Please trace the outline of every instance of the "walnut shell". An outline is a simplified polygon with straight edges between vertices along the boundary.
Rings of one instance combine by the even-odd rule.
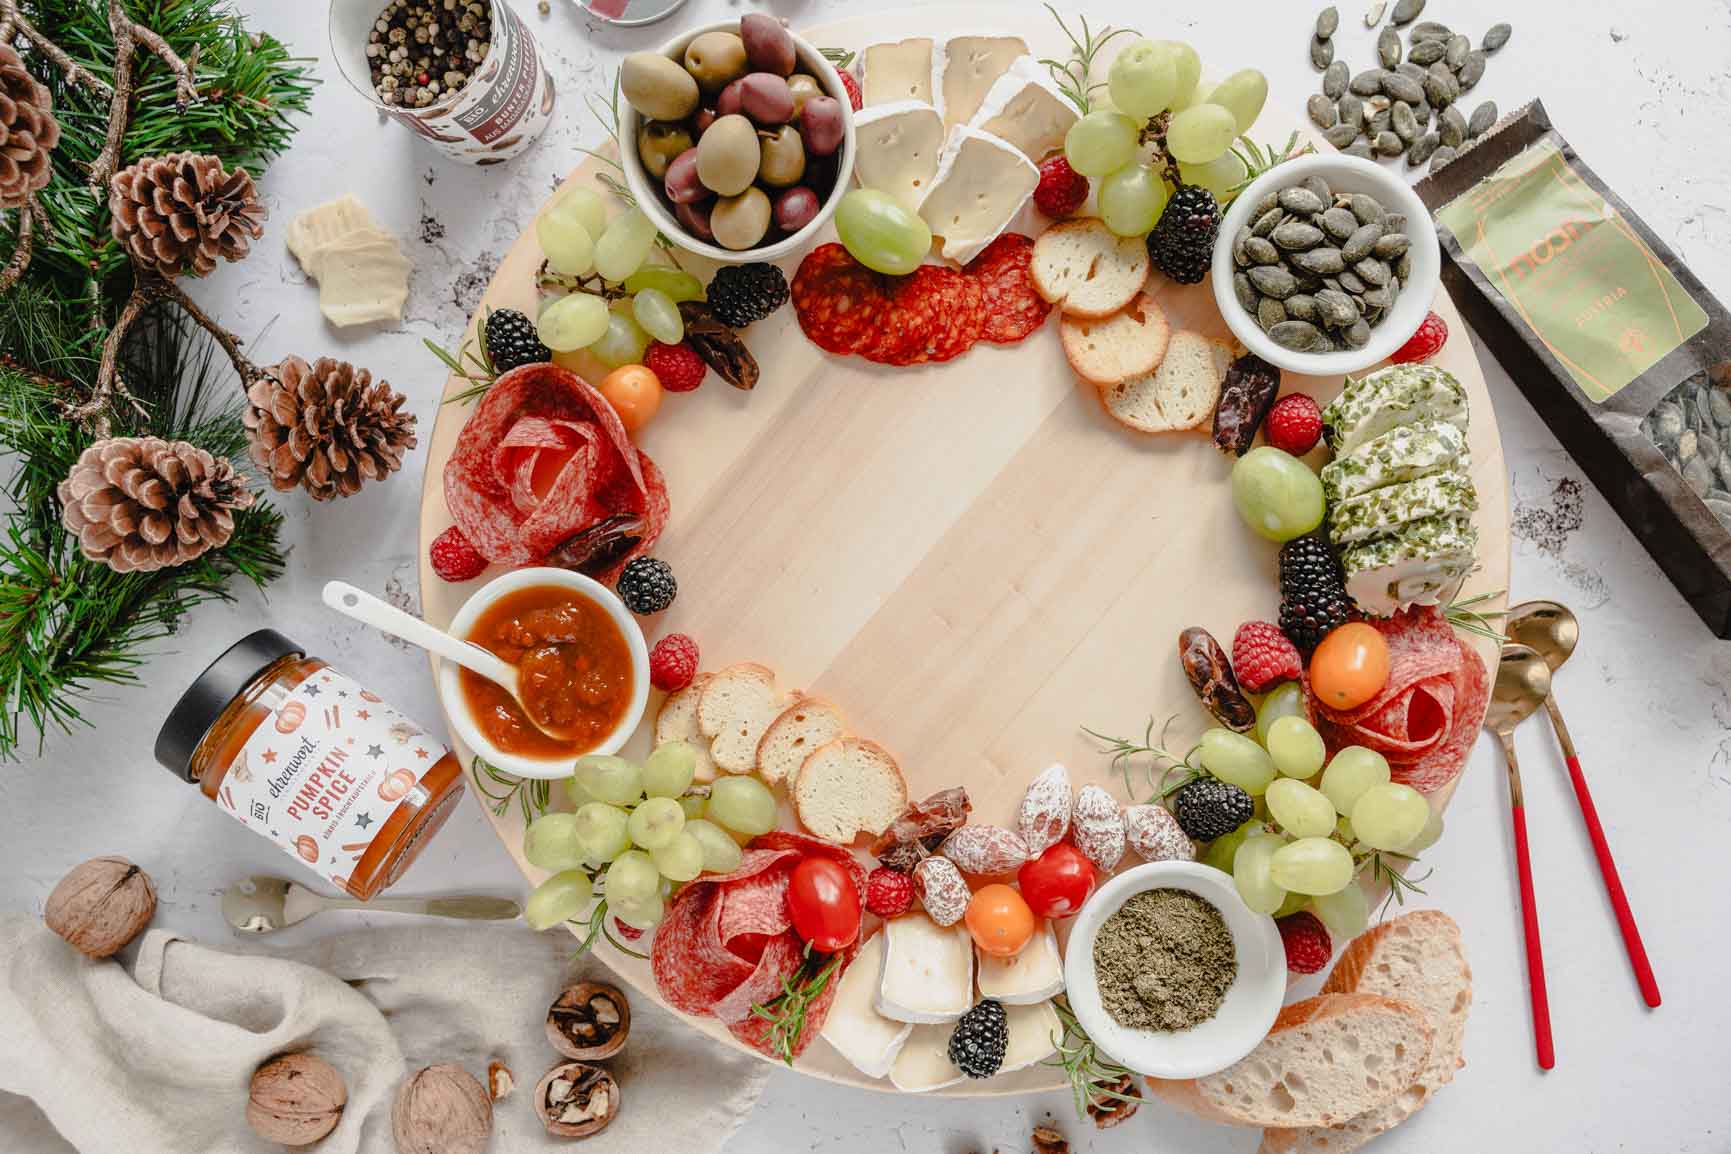
[[[252,1077],[250,1096],[245,1112],[247,1124],[262,1139],[288,1146],[305,1146],[321,1140],[336,1127],[348,1099],[343,1077],[328,1063],[309,1053],[291,1053],[274,1058],[258,1068]]]
[[[546,1032],[549,1042],[556,1051],[571,1059],[594,1061],[610,1058],[624,1046],[630,1029],[630,1010],[625,994],[610,984],[581,981],[565,989],[550,1007],[546,1022]]]
[[[147,873],[123,857],[105,856],[88,860],[74,868],[54,887],[43,912],[47,926],[81,952],[94,958],[110,957],[132,940],[150,921],[156,906],[156,890]]]
[[[534,1101],[536,1111],[549,1133],[559,1137],[586,1138],[604,1130],[619,1112],[621,1100],[618,1084],[608,1071],[599,1066],[574,1061],[558,1064],[549,1071],[536,1087]]]
[[[455,1063],[430,1066],[403,1080],[392,1106],[393,1135],[399,1154],[481,1154],[490,1140],[493,1116],[491,1100],[479,1081]]]

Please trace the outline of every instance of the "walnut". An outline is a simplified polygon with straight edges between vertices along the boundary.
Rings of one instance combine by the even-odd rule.
[[[514,1073],[503,1061],[495,1059],[488,1066],[487,1088],[492,1101],[499,1102],[515,1091]]]
[[[321,1140],[336,1127],[347,1101],[346,1087],[340,1074],[327,1062],[309,1053],[290,1053],[272,1059],[255,1070],[245,1115],[249,1127],[262,1139],[288,1146],[305,1146]]]
[[[132,940],[150,921],[156,906],[156,889],[146,872],[121,856],[103,856],[86,861],[69,872],[51,892],[43,912],[46,925],[80,951],[94,958],[110,957]]]
[[[1034,1126],[1032,1133],[1032,1144],[1035,1154],[1069,1154],[1069,1144],[1060,1131],[1050,1126]]]
[[[604,983],[580,982],[565,989],[550,1007],[546,1022],[546,1033],[552,1048],[570,1059],[594,1061],[611,1057],[624,1046],[630,1029],[630,1013],[628,1001],[618,988]]]
[[[1099,1129],[1111,1128],[1123,1122],[1136,1113],[1140,1104],[1140,1095],[1136,1080],[1127,1073],[1110,1083],[1103,1084],[1091,1095],[1087,1105],[1087,1112]]]
[[[393,1134],[399,1154],[478,1154],[486,1148],[491,1135],[493,1113],[491,1100],[483,1086],[459,1065],[443,1064],[428,1067],[405,1079],[398,1090],[392,1109]]]
[[[620,1110],[620,1091],[612,1075],[601,1067],[581,1062],[568,1062],[552,1067],[537,1086],[535,1093],[535,1109],[550,1134],[561,1137],[585,1138],[598,1133],[608,1126]]]

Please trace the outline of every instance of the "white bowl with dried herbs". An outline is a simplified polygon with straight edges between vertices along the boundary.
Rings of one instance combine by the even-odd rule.
[[[1285,998],[1286,968],[1284,949],[1273,919],[1250,910],[1238,895],[1229,874],[1192,862],[1153,862],[1128,870],[1102,886],[1075,918],[1070,929],[1065,962],[1066,994],[1072,1011],[1095,1044],[1117,1062],[1138,1073],[1164,1078],[1194,1078],[1217,1072],[1244,1057],[1268,1034]]]

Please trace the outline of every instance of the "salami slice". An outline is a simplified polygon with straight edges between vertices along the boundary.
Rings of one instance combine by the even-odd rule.
[[[967,276],[981,287],[981,339],[998,344],[1016,344],[1041,327],[1051,308],[1035,289],[1030,272],[1033,248],[1033,239],[1018,233],[1006,233],[999,236],[966,267]]]
[[[886,364],[905,365],[947,361],[970,349],[981,333],[981,290],[979,284],[955,270],[937,265],[924,265],[897,283],[887,324],[901,326],[905,335],[893,354],[884,357]]]
[[[882,277],[855,261],[838,242],[818,246],[801,262],[790,291],[799,325],[808,338],[826,351],[838,355],[855,355],[881,339],[881,317],[889,304]]]
[[[1490,677],[1485,665],[1471,646],[1461,640],[1462,663],[1454,678],[1455,705],[1452,729],[1446,738],[1410,765],[1391,769],[1393,778],[1427,794],[1442,788],[1460,774],[1476,740],[1490,696]]]

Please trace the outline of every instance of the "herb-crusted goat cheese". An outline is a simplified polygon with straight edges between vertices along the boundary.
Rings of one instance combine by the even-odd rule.
[[[1465,435],[1458,426],[1443,421],[1422,421],[1394,429],[1365,443],[1354,453],[1333,459],[1320,470],[1326,501],[1332,506],[1382,487],[1409,481],[1452,469],[1464,474],[1471,470]]]
[[[1396,534],[1378,537],[1342,549],[1341,560],[1346,573],[1348,593],[1364,612],[1385,617],[1410,604],[1429,605],[1438,603],[1445,592],[1470,572],[1476,560],[1477,536],[1468,516],[1442,515],[1408,523]]]
[[[1411,523],[1442,515],[1465,515],[1477,507],[1476,494],[1471,480],[1463,473],[1449,471],[1375,489],[1332,506],[1329,512],[1331,539],[1342,547],[1373,538],[1400,534]]]
[[[1448,371],[1426,364],[1393,365],[1359,379],[1348,379],[1341,394],[1323,410],[1324,435],[1337,458],[1347,456],[1389,431],[1423,421],[1447,422],[1465,431],[1468,419],[1468,405],[1465,390]]]

